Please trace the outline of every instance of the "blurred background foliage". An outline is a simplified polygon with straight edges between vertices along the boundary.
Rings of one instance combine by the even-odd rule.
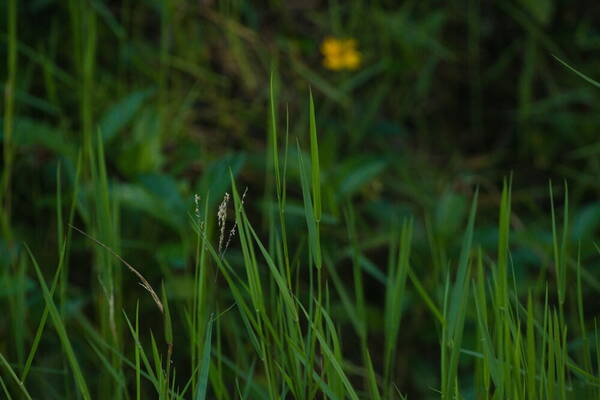
[[[115,195],[128,213],[153,217],[151,232],[161,232],[179,242],[174,232],[182,232],[193,193],[211,192],[215,205],[226,189],[228,168],[239,174],[256,202],[264,187],[269,74],[275,70],[282,129],[288,113],[290,135],[303,141],[307,130],[307,93],[309,85],[316,96],[325,190],[332,219],[339,217],[338,204],[353,198],[371,222],[364,228],[377,230],[397,208],[439,216],[442,231],[451,238],[465,211],[464,195],[476,183],[495,200],[501,178],[514,171],[515,211],[535,216],[547,215],[547,180],[569,180],[573,204],[584,203],[578,236],[593,234],[600,220],[600,209],[597,204],[600,143],[597,136],[599,92],[556,61],[553,54],[592,76],[597,64],[592,56],[600,46],[600,33],[595,27],[600,11],[584,2],[534,1],[463,2],[329,1],[248,2],[244,1],[66,1],[34,0],[18,3],[18,68],[15,87],[14,148],[13,227],[25,237],[48,234],[47,224],[31,224],[44,219],[53,200],[57,164],[72,178],[78,148],[99,134],[103,140]],[[323,65],[319,45],[328,36],[355,39],[363,60],[354,71],[329,71]],[[2,36],[2,53],[5,60],[7,37]],[[448,223],[444,213],[452,213],[456,223]],[[134,237],[138,224],[126,227]],[[148,246],[162,245],[149,239]]]
[[[119,252],[137,265],[143,265],[151,280],[164,279],[184,299],[188,282],[177,275],[190,265],[193,243],[189,221],[194,194],[208,195],[215,209],[229,185],[229,168],[248,191],[248,209],[267,228],[274,179],[268,171],[269,77],[273,73],[278,99],[279,128],[290,132],[289,230],[304,229],[296,163],[296,140],[307,144],[309,86],[315,97],[320,146],[324,212],[322,230],[324,247],[347,241],[343,221],[343,206],[351,201],[356,211],[359,236],[372,276],[370,298],[373,318],[378,319],[377,266],[391,223],[409,214],[419,217],[415,235],[415,265],[434,265],[437,274],[456,254],[474,186],[482,188],[476,242],[493,250],[497,240],[497,211],[503,178],[513,173],[513,256],[518,275],[538,271],[552,261],[544,258],[551,246],[548,180],[556,184],[554,194],[560,204],[564,179],[569,184],[573,242],[581,240],[581,257],[591,270],[599,260],[593,245],[600,227],[600,135],[600,91],[557,62],[555,55],[593,78],[598,70],[600,7],[589,1],[529,0],[465,1],[305,0],[271,1],[214,0],[17,0],[17,66],[14,89],[15,99],[12,180],[0,252],[8,255],[25,240],[43,260],[56,258],[56,203],[57,169],[60,164],[63,197],[70,198],[80,148],[84,166],[93,156],[97,139],[103,142],[111,193],[118,211]],[[320,46],[326,37],[353,38],[362,58],[359,68],[334,72],[324,67]],[[84,168],[74,224],[102,236],[91,210],[96,192]],[[82,299],[90,281],[88,264],[90,244],[77,237],[71,278]],[[0,2],[0,60],[8,59],[7,2]],[[418,336],[422,314],[415,313],[405,335],[426,344],[437,339]],[[415,362],[416,373],[404,371],[405,376],[433,379],[422,361]],[[421,348],[407,340],[402,347],[408,363]],[[419,271],[433,285],[442,278]],[[427,236],[426,225],[436,234],[434,247]],[[8,76],[7,62],[1,62],[0,76]],[[4,269],[15,257],[0,257]],[[592,274],[585,279],[599,285]],[[240,257],[234,248],[230,257]]]

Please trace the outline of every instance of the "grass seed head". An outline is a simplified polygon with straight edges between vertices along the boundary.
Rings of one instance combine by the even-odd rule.
[[[225,192],[224,198],[219,206],[218,211],[217,217],[218,221],[218,225],[220,229],[219,244],[218,251],[222,254],[224,235],[225,237],[225,230],[227,215],[227,209],[230,198],[229,192]]]

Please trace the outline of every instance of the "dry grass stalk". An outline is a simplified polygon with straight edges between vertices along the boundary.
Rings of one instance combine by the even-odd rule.
[[[141,273],[137,270],[130,264],[126,261],[118,254],[108,246],[101,242],[97,239],[78,228],[72,225],[69,226],[74,229],[96,243],[98,245],[102,247],[124,264],[133,273],[137,276],[140,281],[139,284],[149,293],[161,312],[164,313],[163,305],[159,297],[148,282]]]

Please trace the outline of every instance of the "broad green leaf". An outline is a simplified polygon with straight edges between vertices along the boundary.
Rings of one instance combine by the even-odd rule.
[[[114,104],[105,112],[99,123],[99,127],[104,141],[109,141],[119,134],[127,124],[131,122],[146,100],[154,93],[154,89],[147,89],[143,90],[139,90],[129,94],[125,97]]]

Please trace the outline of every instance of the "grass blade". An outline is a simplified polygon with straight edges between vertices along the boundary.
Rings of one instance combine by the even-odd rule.
[[[202,360],[200,367],[197,390],[195,397],[195,400],[205,400],[207,392],[208,386],[208,377],[210,365],[211,358],[212,340],[211,342],[212,335],[212,331],[213,317],[212,315],[208,322],[206,330],[206,337],[204,343],[204,347],[203,351]]]
[[[44,299],[49,311],[50,316],[58,335],[74,375],[75,382],[82,396],[86,400],[91,400],[90,393],[79,363],[67,334],[66,328],[61,320],[60,315],[52,299],[50,291],[46,283],[39,266],[33,254],[27,245],[25,243],[25,247],[31,259],[39,282],[42,289]]]

